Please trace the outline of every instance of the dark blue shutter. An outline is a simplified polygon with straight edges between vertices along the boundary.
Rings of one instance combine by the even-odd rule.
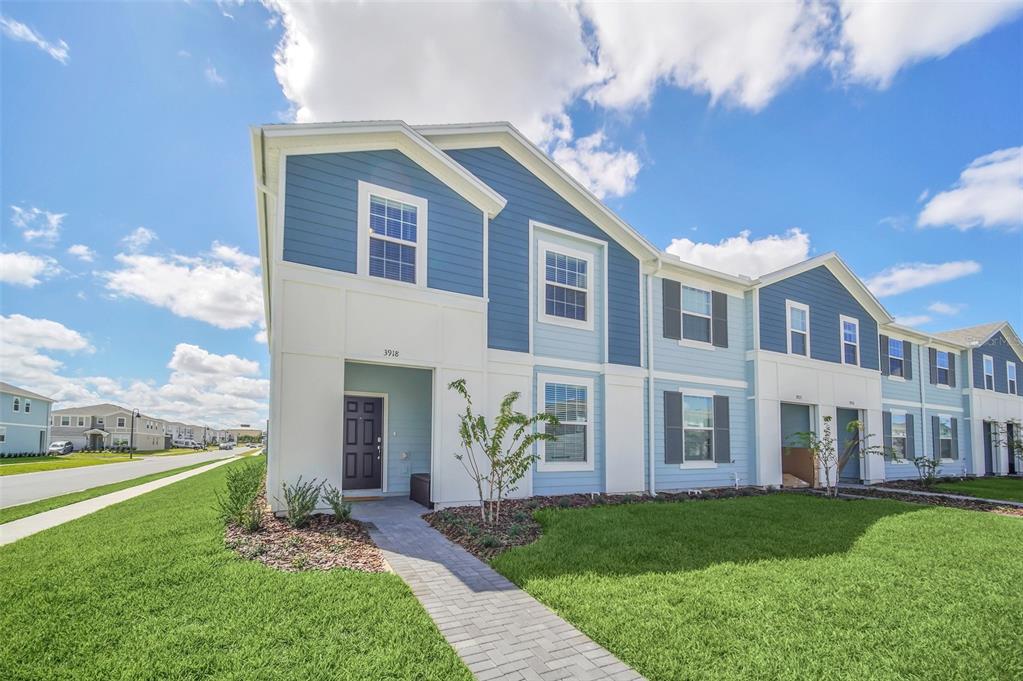
[[[955,368],[956,364],[956,360],[955,353],[949,351],[948,355],[949,361],[949,368],[948,372],[949,380],[949,386],[954,388],[956,385]]]
[[[683,460],[682,398],[679,392],[664,391],[663,395],[664,409],[664,451],[666,464],[680,464]]]
[[[879,335],[879,341],[880,361],[881,373],[886,376],[890,374],[889,349],[889,337],[885,335]]]
[[[932,436],[932,448],[933,446],[932,457],[935,460],[940,460],[940,420],[938,416],[932,416],[931,420]]]
[[[731,463],[730,444],[730,429],[729,398],[725,396],[714,396],[713,401],[714,415],[714,430],[713,439],[714,461],[718,463]]]
[[[884,457],[889,460],[893,458],[892,447],[892,415],[890,411],[885,411],[882,413],[883,421],[883,437]]]
[[[957,423],[958,419],[952,417],[951,422],[952,445],[951,447],[952,453],[951,455],[953,459],[959,459],[958,432],[958,427]]]
[[[912,367],[913,350],[912,345],[909,341],[903,341],[903,348],[904,366],[903,377],[907,380],[911,380],[913,376]]]
[[[930,381],[932,385],[938,383],[937,378],[937,352],[935,348],[928,348],[929,353]]]
[[[711,293],[712,303],[712,346],[728,348],[728,324],[727,301],[727,295],[720,292],[714,291]]]
[[[906,458],[911,459],[915,457],[915,432],[914,415],[911,413],[906,413]]]
[[[681,286],[679,282],[663,278],[662,283],[662,301],[663,337],[681,341]]]

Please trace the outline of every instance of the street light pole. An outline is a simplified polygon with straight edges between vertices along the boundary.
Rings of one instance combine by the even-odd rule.
[[[132,410],[131,418],[131,422],[129,446],[129,460],[133,460],[134,443],[134,439],[135,421],[141,414],[137,408]]]

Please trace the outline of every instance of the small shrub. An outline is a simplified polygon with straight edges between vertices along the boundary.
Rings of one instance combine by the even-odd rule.
[[[517,523],[521,523],[528,522],[531,516],[528,512],[521,510],[516,510],[512,515],[512,520]]]
[[[491,534],[487,534],[482,536],[479,543],[481,547],[486,548],[495,548],[500,547],[502,543],[499,538]]]
[[[261,511],[257,499],[263,485],[265,467],[259,463],[249,463],[242,465],[228,466],[226,473],[226,494],[217,493],[217,508],[220,518],[226,523],[234,523],[250,531],[258,529],[261,523]]]
[[[507,533],[509,537],[516,538],[521,536],[525,533],[525,528],[519,524],[511,524],[507,529]]]
[[[558,499],[557,503],[560,508],[568,508],[572,506],[572,501],[571,497],[563,496]]]
[[[316,478],[311,481],[303,482],[301,476],[294,484],[282,483],[282,488],[286,509],[286,521],[294,528],[300,528],[307,525],[319,500],[323,482],[317,483]]]
[[[336,522],[341,522],[346,521],[350,518],[352,507],[351,503],[343,500],[341,491],[332,485],[327,485],[324,489],[323,494],[323,498],[331,508],[333,512]]]

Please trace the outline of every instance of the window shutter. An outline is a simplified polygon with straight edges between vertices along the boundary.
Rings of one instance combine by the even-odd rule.
[[[890,375],[890,366],[888,349],[889,337],[885,335],[880,335],[879,338],[880,363],[882,375]]]
[[[931,416],[932,444],[932,458],[936,460],[940,460],[940,422],[938,416]]]
[[[729,400],[728,396],[720,396],[716,395],[713,399],[714,415],[714,432],[713,439],[714,461],[718,463],[731,463],[730,444],[730,431]]]
[[[950,387],[956,387],[955,369],[956,360],[955,353],[949,351],[949,371],[948,369],[949,383]]]
[[[681,283],[667,279],[662,279],[662,299],[663,337],[681,341]]]
[[[728,348],[728,325],[727,302],[727,294],[715,291],[711,291],[712,305],[712,346]]]
[[[913,376],[912,372],[913,356],[912,344],[908,341],[903,341],[903,351],[904,363],[903,377],[907,380],[911,380]]]
[[[882,413],[883,421],[883,439],[884,455],[885,459],[891,460],[893,458],[892,449],[892,415],[890,411],[885,411]]]
[[[663,395],[664,407],[664,451],[666,464],[681,464],[683,460],[682,400],[682,395],[677,392],[665,391]]]
[[[930,384],[937,384],[937,365],[936,360],[937,356],[937,352],[935,348],[929,348],[929,357],[930,379]]]
[[[957,423],[958,419],[952,417],[951,422],[952,445],[951,447],[953,459],[959,459],[958,436],[958,425]]]
[[[915,457],[915,432],[914,415],[911,413],[906,413],[906,456],[909,460]]]

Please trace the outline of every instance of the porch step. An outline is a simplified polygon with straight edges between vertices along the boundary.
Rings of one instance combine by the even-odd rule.
[[[811,485],[805,481],[789,473],[785,473],[783,476],[782,486],[785,488],[807,488]]]

